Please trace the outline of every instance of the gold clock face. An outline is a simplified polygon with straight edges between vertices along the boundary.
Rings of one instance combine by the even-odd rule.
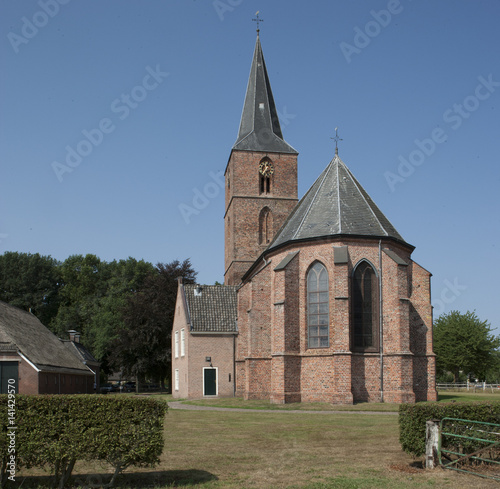
[[[268,177],[272,175],[274,173],[274,169],[272,163],[269,161],[262,161],[260,164],[259,168],[259,172],[264,176]]]

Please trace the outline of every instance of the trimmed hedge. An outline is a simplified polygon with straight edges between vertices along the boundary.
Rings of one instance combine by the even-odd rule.
[[[163,433],[163,421],[168,406],[165,402],[144,398],[119,397],[88,395],[43,395],[37,396],[15,395],[15,457],[16,471],[21,467],[50,467],[55,483],[62,488],[69,478],[76,460],[95,460],[107,462],[115,468],[112,483],[120,472],[129,466],[153,466],[158,462],[164,446]],[[3,481],[9,475],[7,463],[10,459],[8,431],[8,401],[8,395],[0,395],[0,418],[2,425],[0,436],[0,448]]]
[[[480,401],[475,402],[437,403],[402,404],[399,409],[400,442],[403,450],[408,453],[417,457],[425,454],[426,428],[426,422],[430,420],[440,420],[447,417],[487,422],[500,424],[500,401],[492,401],[488,402]]]

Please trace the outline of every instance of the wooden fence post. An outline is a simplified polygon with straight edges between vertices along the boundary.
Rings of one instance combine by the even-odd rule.
[[[440,430],[439,431],[440,424],[440,420],[431,420],[426,422],[426,468],[433,469],[438,465],[438,453]]]

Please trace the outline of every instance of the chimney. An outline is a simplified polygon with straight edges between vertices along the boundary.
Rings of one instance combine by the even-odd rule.
[[[197,284],[194,290],[194,296],[196,297],[200,297],[202,294],[203,287],[202,289],[201,285]]]
[[[75,343],[80,343],[80,338],[81,334],[75,330],[70,330],[66,331],[69,333],[69,340]]]

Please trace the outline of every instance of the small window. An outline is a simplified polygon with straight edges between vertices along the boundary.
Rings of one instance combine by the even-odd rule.
[[[264,207],[260,213],[259,218],[259,244],[264,244],[268,245],[273,237],[273,218],[271,210],[267,207]]]
[[[174,380],[174,387],[175,391],[179,391],[179,369],[175,369]]]
[[[271,190],[271,177],[267,176],[260,175],[260,194],[269,194]]]
[[[175,344],[174,346],[175,358],[178,358],[179,356],[179,331],[176,331],[175,334]]]
[[[185,356],[185,330],[183,329],[181,329],[181,357]]]
[[[327,270],[321,263],[316,262],[308,272],[307,281],[307,304],[308,326],[308,344],[309,348],[320,348],[329,346],[329,283]]]

